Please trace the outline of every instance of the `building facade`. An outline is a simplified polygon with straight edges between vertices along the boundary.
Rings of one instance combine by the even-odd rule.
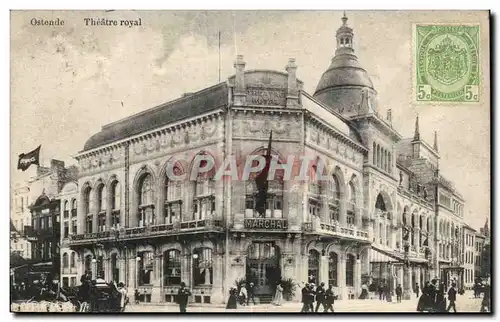
[[[78,270],[77,260],[78,258],[76,253],[69,248],[69,240],[70,236],[77,233],[77,211],[78,187],[77,182],[71,181],[63,186],[58,197],[60,201],[61,217],[60,233],[61,239],[60,257],[61,277],[60,283],[64,287],[71,287],[79,285],[79,278],[82,274],[82,272]]]
[[[462,260],[464,268],[464,289],[472,289],[474,284],[476,275],[475,274],[476,257],[477,253],[476,248],[476,230],[471,227],[465,224],[463,227],[464,240],[463,244],[463,248],[461,251]]]
[[[11,235],[10,249],[11,253],[14,252],[25,259],[31,259],[31,245],[25,235],[25,226],[29,226],[31,222],[31,214],[29,209],[30,197],[30,187],[26,184],[17,184],[13,191],[13,197],[12,204],[13,208],[11,214],[11,221],[15,232]]]
[[[290,58],[285,72],[266,70],[246,70],[242,55],[235,60],[235,74],[224,82],[105,126],[88,140],[76,157],[79,164],[77,207],[77,232],[71,231],[69,246],[77,255],[77,272],[89,271],[95,277],[124,282],[131,291],[139,289],[141,302],[172,302],[182,280],[193,290],[193,301],[201,303],[223,303],[228,296],[228,291],[240,278],[255,282],[257,295],[263,299],[272,295],[279,280],[290,279],[299,284],[309,282],[331,284],[341,299],[358,298],[363,284],[383,282],[403,285],[406,298],[410,298],[416,285],[439,275],[441,256],[453,257],[451,245],[443,246],[437,230],[445,227],[443,211],[437,209],[443,179],[439,174],[437,141],[432,147],[419,137],[418,118],[414,139],[405,139],[393,128],[390,110],[382,117],[372,82],[358,61],[353,48],[354,33],[345,16],[337,33],[337,50],[330,66],[321,78],[314,95],[307,94],[296,76],[297,64]],[[241,174],[247,157],[266,154],[272,130],[272,155],[282,167],[269,183],[269,193],[264,215],[260,216],[254,211],[257,191],[254,177],[218,180],[215,170],[193,174],[193,169],[206,168],[206,159],[214,160],[217,169],[235,165]],[[307,179],[284,180],[289,157],[307,157]],[[447,223],[447,240],[455,239],[455,224],[451,218]],[[190,178],[176,182],[167,176],[170,168],[174,174]],[[236,156],[237,163],[225,165],[226,156]],[[460,210],[449,206],[451,217]],[[462,201],[455,192],[453,200]],[[300,288],[296,293],[296,299],[300,299]]]
[[[28,208],[31,214],[31,222],[25,228],[25,236],[31,244],[31,260],[29,272],[32,274],[34,279],[38,279],[41,274],[49,274],[55,279],[59,280],[60,272],[60,247],[61,215],[60,200],[58,199],[59,193],[63,185],[69,180],[76,178],[76,167],[65,167],[64,162],[52,158],[50,167],[39,166],[37,170],[36,176],[28,181],[31,203]]]

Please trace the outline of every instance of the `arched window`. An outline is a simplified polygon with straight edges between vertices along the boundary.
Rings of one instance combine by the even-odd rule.
[[[86,257],[85,255],[85,262],[84,260],[85,268],[85,272],[90,274],[91,272],[92,274],[92,257],[91,255],[87,255]]]
[[[330,285],[336,287],[338,286],[338,281],[337,283],[338,277],[338,256],[335,252],[330,252],[329,255],[328,279],[328,285]]]
[[[111,226],[115,229],[119,229],[120,227],[120,215],[121,195],[120,186],[118,181],[114,180],[111,184],[110,191],[110,195],[111,199],[110,202],[110,206],[112,210],[111,219]]]
[[[119,270],[118,261],[118,257],[116,253],[113,253],[111,256],[111,268],[112,280],[116,282],[116,283],[120,282]]]
[[[147,225],[153,225],[155,222],[154,204],[155,196],[155,190],[152,175],[148,173],[141,178],[139,186],[139,206],[138,221],[139,227],[143,227]]]
[[[318,284],[319,282],[319,263],[320,255],[318,251],[314,249],[309,250],[308,263],[308,282]]]
[[[283,170],[279,169],[275,172],[275,177],[268,181],[268,185],[267,198],[265,204],[265,211],[260,215],[257,210],[257,202],[260,197],[255,179],[259,173],[251,174],[246,184],[245,201],[245,216],[248,217],[283,218],[283,190],[284,192]],[[254,165],[256,165],[255,161]]]
[[[71,217],[76,217],[77,213],[77,200],[75,199],[73,199],[71,203]],[[76,234],[76,231],[75,232]]]
[[[68,268],[69,264],[69,258],[67,253],[64,253],[62,259],[63,257],[63,268]]]
[[[354,274],[355,256],[351,254],[348,254],[346,260],[346,286],[354,286]]]
[[[66,200],[63,205],[63,214],[64,218],[68,218],[69,216],[69,202]]]
[[[152,251],[143,251],[136,254],[139,259],[138,263],[138,267],[137,271],[138,275],[138,285],[151,285],[153,282],[152,277],[153,273],[154,257]]]
[[[71,253],[70,262],[70,267],[72,268],[76,268],[76,253],[74,252]]]
[[[167,224],[171,224],[181,220],[182,202],[182,184],[181,180],[170,180],[167,173],[165,177],[164,192],[164,222]],[[179,176],[183,174],[183,169],[178,165],[174,165],[173,171],[176,176]]]
[[[209,172],[199,173],[197,178],[193,183],[193,191],[194,191],[192,203],[192,212],[193,220],[204,220],[215,212],[216,203],[215,202],[215,181],[212,179],[215,174],[215,165]],[[199,166],[201,169],[207,166],[207,160],[201,160]]]
[[[91,189],[92,188],[88,187],[84,190],[83,195],[83,210],[84,214],[90,214],[90,197]]]
[[[349,191],[349,203],[347,209],[347,216],[346,221],[347,219],[347,224],[355,225],[355,208],[357,203],[356,198],[356,192],[355,187],[352,181],[350,181],[348,185]]]
[[[116,180],[111,183],[110,195],[111,197],[111,209],[114,210],[120,209],[120,205],[121,201],[120,196],[120,189],[119,182]]]
[[[144,175],[141,181],[140,186],[140,198],[139,196],[140,204],[141,206],[145,206],[150,205],[154,203],[154,186],[151,174],[147,173],[149,174]]]
[[[208,248],[198,248],[193,251],[193,285],[213,285],[213,270],[212,253],[212,249]]]
[[[97,188],[97,212],[100,212],[106,210],[105,193],[104,184],[100,184]]]
[[[338,222],[340,213],[339,209],[340,199],[340,187],[339,180],[335,174],[331,176],[331,180],[328,183],[328,194],[327,192],[329,207],[329,218],[331,223]]]
[[[373,144],[373,148],[372,152],[373,156],[373,165],[376,165],[377,157],[376,159],[377,154],[375,141]]]
[[[383,198],[381,194],[378,194],[376,201],[375,208],[383,212],[387,211],[386,210],[386,206]]]
[[[172,249],[165,251],[163,256],[164,264],[163,262],[164,268],[164,276],[163,285],[167,286],[176,285],[180,285],[181,281],[181,253],[179,250]]]
[[[321,195],[321,187],[319,182],[317,179],[318,171],[316,165],[312,165],[310,169],[309,178],[309,184],[308,191],[309,195],[308,202],[309,212],[308,221],[311,221],[313,217],[320,217],[321,215],[322,202]]]

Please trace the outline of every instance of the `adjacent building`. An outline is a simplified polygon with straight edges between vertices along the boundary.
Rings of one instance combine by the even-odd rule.
[[[79,285],[79,276],[81,276],[83,272],[78,270],[77,259],[77,253],[73,251],[69,248],[69,239],[71,235],[77,234],[77,213],[78,185],[76,181],[70,181],[63,186],[58,197],[60,201],[61,217],[60,233],[61,239],[60,257],[61,277],[60,283],[64,287],[71,287]]]
[[[60,273],[60,232],[61,214],[60,201],[58,197],[60,191],[65,182],[76,177],[76,167],[71,167],[65,168],[64,162],[52,159],[49,167],[38,167],[36,176],[28,182],[32,203],[28,206],[31,214],[31,221],[30,225],[25,227],[25,234],[28,240],[31,244],[31,261],[29,274],[34,275],[35,280],[41,274],[49,274],[54,279],[59,279]]]
[[[462,260],[464,268],[464,289],[472,289],[475,281],[476,274],[476,268],[477,254],[476,235],[477,231],[468,225],[464,225],[463,228],[463,247],[461,251]]]
[[[223,82],[102,127],[101,131],[90,137],[76,157],[80,168],[76,196],[76,234],[70,217],[68,221],[68,245],[75,255],[78,274],[88,270],[94,276],[126,283],[130,293],[137,289],[143,302],[173,302],[179,284],[184,281],[193,291],[193,301],[201,303],[223,303],[230,289],[240,278],[255,282],[260,300],[269,299],[281,279],[292,279],[295,283],[322,282],[332,285],[341,299],[358,298],[362,284],[385,282],[392,286],[403,284],[406,299],[412,297],[415,286],[435,277],[451,278],[460,263],[463,198],[439,172],[439,154],[436,135],[432,146],[420,137],[417,117],[414,138],[403,138],[393,127],[390,109],[384,117],[376,99],[377,93],[365,69],[361,67],[353,48],[354,33],[345,16],[336,34],[337,48],[331,64],[322,76],[313,95],[306,93],[296,76],[297,64],[290,58],[284,72],[268,70],[247,70],[242,56],[238,56],[234,64],[235,74]],[[236,160],[266,153],[272,130],[271,152],[279,164],[286,164],[289,157],[309,156],[308,180],[283,180],[285,167],[270,181],[266,211],[262,217],[254,211],[257,192],[254,176],[244,180],[215,180],[216,170],[191,175],[193,168],[205,167],[203,159],[211,156],[219,170],[227,156],[236,156]],[[187,175],[189,180],[174,181],[166,175],[171,169],[175,175]],[[74,194],[68,192],[65,198],[71,206]],[[243,162],[235,164],[241,169]]]
[[[26,184],[16,184],[13,190],[13,195],[11,217],[11,228],[10,249],[11,253],[15,253],[22,258],[27,260],[31,258],[31,245],[25,235],[25,226],[29,226],[31,222],[31,214],[29,209],[30,197],[30,187]]]

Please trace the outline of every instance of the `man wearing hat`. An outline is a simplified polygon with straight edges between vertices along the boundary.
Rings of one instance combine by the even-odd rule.
[[[251,298],[253,303],[255,305],[256,305],[255,298],[255,287],[253,282],[251,282],[247,288],[247,295],[248,293],[247,302],[247,307],[249,304]]]
[[[325,301],[325,288],[324,290],[325,283],[321,282],[319,286],[316,289],[316,300],[317,304],[316,305],[315,312],[318,312],[320,305],[323,306],[323,309],[326,310]]]
[[[310,287],[309,283],[305,283],[305,285],[302,289],[301,291],[302,293],[302,301],[303,305],[301,311],[302,312],[309,312],[309,299]]]
[[[177,303],[179,304],[179,308],[181,313],[185,313],[186,311],[189,296],[191,296],[191,292],[187,289],[185,283],[183,282],[181,282],[179,290],[177,296]]]

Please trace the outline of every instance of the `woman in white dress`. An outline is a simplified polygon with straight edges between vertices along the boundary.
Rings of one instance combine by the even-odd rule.
[[[280,283],[278,283],[276,288],[276,292],[273,300],[273,304],[277,306],[280,306],[283,301],[283,288]]]

